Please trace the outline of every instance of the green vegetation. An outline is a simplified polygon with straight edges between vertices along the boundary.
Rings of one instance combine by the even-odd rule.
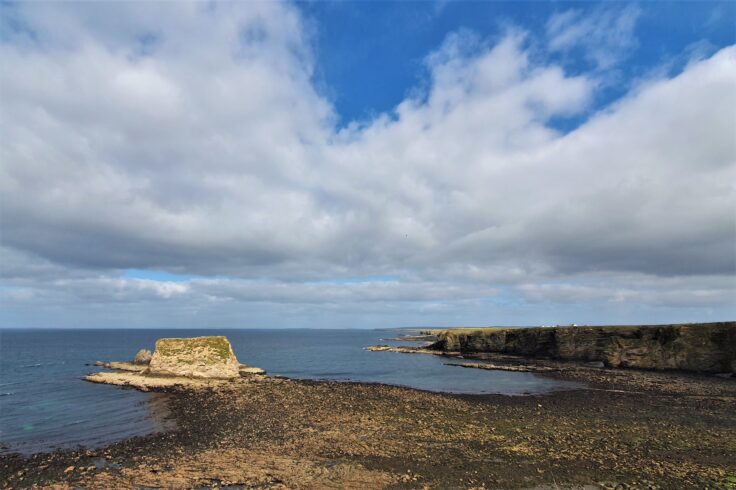
[[[510,328],[504,327],[475,327],[471,328],[463,327],[455,327],[445,330],[438,330],[434,333],[440,333],[449,332],[459,334],[466,334],[481,333],[485,332],[506,330]]]
[[[720,484],[719,488],[722,488],[726,490],[736,490],[736,474],[732,475],[730,475],[726,476],[722,482]]]
[[[197,357],[209,364],[214,364],[222,362],[227,362],[230,358],[230,348],[228,340],[223,336],[210,336],[208,337],[182,338],[171,338],[159,339],[156,343],[156,350],[162,357],[177,357],[183,362],[191,361],[191,357],[196,353]]]

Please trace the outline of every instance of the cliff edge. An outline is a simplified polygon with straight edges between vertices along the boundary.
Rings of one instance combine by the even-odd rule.
[[[438,333],[438,340],[427,349],[459,352],[463,353],[486,352],[563,360],[600,361],[609,367],[622,367],[663,370],[679,370],[715,373],[736,372],[736,322],[719,322],[715,323],[633,326],[501,328],[451,329]]]

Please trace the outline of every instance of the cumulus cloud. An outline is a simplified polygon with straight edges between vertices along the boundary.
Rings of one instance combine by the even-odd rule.
[[[337,130],[332,106],[312,82],[316,55],[311,48],[310,27],[292,4],[232,3],[75,5],[31,3],[6,5],[0,56],[0,84],[2,134],[0,180],[4,299],[17,312],[7,322],[22,320],[28,304],[164,303],[161,316],[195,303],[202,308],[229,308],[228,320],[252,304],[325,305],[356,314],[411,302],[412,320],[433,307],[462,322],[464,307],[478,318],[511,295],[518,301],[564,301],[571,296],[606,301],[612,297],[653,305],[687,303],[689,283],[695,303],[724,308],[734,282],[718,282],[736,269],[735,176],[736,48],[730,47],[688,65],[680,75],[649,80],[569,133],[556,131],[550,120],[589,112],[600,77],[592,74],[572,74],[529,53],[529,33],[511,29],[492,43],[467,32],[452,33],[425,61],[429,76],[426,91],[415,92],[389,113]],[[546,26],[552,50],[568,50],[583,38],[601,50],[589,54],[602,69],[621,56],[611,45],[630,46],[638,9],[601,10],[588,17],[574,10],[554,16]],[[177,282],[119,278],[127,268],[160,270],[208,278]],[[271,306],[261,318],[288,313]],[[389,275],[392,280],[350,280]]]

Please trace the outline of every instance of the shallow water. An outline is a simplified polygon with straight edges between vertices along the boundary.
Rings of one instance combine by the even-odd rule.
[[[398,343],[380,339],[396,336],[395,331],[359,330],[100,330],[0,330],[0,450],[27,453],[79,446],[95,447],[136,435],[149,433],[161,427],[162,417],[150,394],[82,381],[81,376],[99,369],[88,365],[97,360],[130,360],[140,348],[153,349],[156,338],[226,334],[240,362],[264,368],[270,373],[294,378],[373,382],[400,385],[426,390],[459,393],[496,393],[514,395],[548,392],[578,386],[573,383],[550,380],[533,374],[458,368],[445,366],[446,359],[437,356],[364,351],[365,345]]]

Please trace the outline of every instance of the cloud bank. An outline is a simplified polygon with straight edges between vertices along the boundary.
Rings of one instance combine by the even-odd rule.
[[[570,50],[589,40],[592,72],[571,74],[545,56],[531,33],[512,27],[490,41],[465,30],[452,33],[425,60],[427,80],[391,112],[337,129],[333,106],[313,81],[318,55],[312,47],[313,24],[290,4],[248,2],[173,4],[14,4],[7,6],[0,49],[2,164],[0,175],[4,325],[231,326],[386,326],[385,322],[420,324],[473,323],[519,323],[705,320],[734,314],[736,255],[736,48],[732,46],[691,64],[676,76],[647,79],[611,106],[600,108],[593,103],[607,67],[624,55],[607,49],[623,37],[630,40],[639,10],[561,13],[548,20],[545,44],[550,51]],[[177,281],[125,277],[128,268],[181,274]],[[555,130],[557,121],[577,117],[584,121],[572,131]]]

